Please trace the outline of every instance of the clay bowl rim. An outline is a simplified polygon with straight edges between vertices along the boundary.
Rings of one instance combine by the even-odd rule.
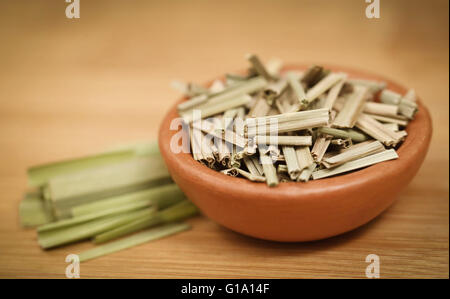
[[[311,200],[329,202],[333,197],[323,196],[344,189],[353,189],[355,192],[366,185],[381,182],[387,178],[395,179],[395,177],[401,175],[420,155],[423,150],[427,150],[431,138],[432,128],[430,114],[419,98],[417,99],[419,110],[414,120],[410,122],[406,129],[408,136],[401,146],[397,150],[399,159],[384,162],[351,172],[337,176],[316,180],[311,180],[307,183],[291,182],[284,182],[275,187],[269,187],[264,183],[252,182],[244,178],[228,176],[207,167],[194,160],[190,153],[172,153],[170,149],[170,140],[179,130],[169,130],[172,119],[179,117],[176,106],[187,98],[183,97],[176,102],[165,116],[159,130],[159,144],[160,150],[167,164],[177,165],[177,175],[182,176],[184,180],[193,185],[199,185],[203,192],[209,190],[222,193],[238,192],[243,200],[262,202],[267,200],[274,201],[281,201],[285,204]],[[386,77],[372,73],[351,68],[336,66],[324,65],[329,69],[348,73],[350,78],[362,78],[387,82],[387,88],[404,94],[407,90],[405,87]],[[281,71],[298,70],[305,70],[308,65],[298,64],[290,64]],[[169,172],[175,171],[169,166]]]

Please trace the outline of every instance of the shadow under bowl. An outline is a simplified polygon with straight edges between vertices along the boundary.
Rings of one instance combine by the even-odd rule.
[[[194,160],[190,153],[175,153],[171,151],[170,144],[172,138],[179,130],[171,130],[170,125],[173,119],[179,117],[175,104],[170,110],[161,124],[159,134],[159,147],[172,178],[191,201],[196,204],[207,217],[232,230],[246,235],[262,239],[286,242],[311,241],[331,237],[354,229],[370,221],[390,206],[399,194],[415,176],[425,158],[432,134],[432,127],[429,112],[418,99],[419,110],[414,120],[410,122],[407,128],[408,136],[398,150],[399,159],[381,163],[356,171],[334,177],[302,183],[291,182],[281,183],[276,187],[270,189],[265,183],[255,183],[243,178],[231,177],[210,169]],[[327,67],[332,70],[345,72],[352,78],[362,78],[387,82],[387,88],[402,94],[407,92],[406,88],[384,77],[360,71],[339,67]],[[284,70],[305,70],[307,66],[288,66]],[[177,104],[186,99],[182,98]]]

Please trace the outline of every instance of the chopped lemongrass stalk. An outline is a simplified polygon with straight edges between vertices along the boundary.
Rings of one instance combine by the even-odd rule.
[[[249,172],[253,175],[258,176],[262,176],[263,174],[262,170],[260,173],[259,169],[254,163],[253,159],[250,157],[244,157],[243,160]]]
[[[272,159],[268,155],[262,154],[260,154],[260,158],[266,180],[266,182],[269,187],[273,187],[277,185],[279,183],[275,167],[274,167]]]
[[[268,81],[272,80],[273,79],[271,75],[268,72],[260,60],[257,56],[253,54],[249,54],[248,56],[247,54],[247,59],[251,64],[256,73],[263,77]]]
[[[310,87],[317,83],[322,75],[324,71],[323,67],[319,66],[312,66],[305,72],[301,80],[307,87]]]
[[[338,82],[346,77],[346,75],[341,73],[331,73],[325,77],[311,88],[310,88],[306,94],[306,98],[308,102],[309,103],[311,103],[315,100],[322,94],[328,90],[334,85]]]
[[[393,116],[397,116],[399,111],[399,107],[396,105],[385,104],[381,103],[371,102],[367,102],[364,108],[364,112],[370,114],[374,114],[382,116],[388,116],[386,117]]]
[[[384,123],[392,123],[397,124],[401,126],[407,126],[408,122],[408,120],[406,119],[402,119],[401,116],[392,117],[386,116],[377,115],[371,114],[366,114],[371,117],[373,117],[372,118]]]
[[[253,164],[257,169],[259,173],[259,175],[264,175],[264,170],[262,164],[261,165],[260,160],[257,156],[253,156],[249,158],[252,160]]]
[[[296,180],[299,175],[301,171],[297,158],[296,152],[294,148],[295,147],[287,146],[283,146],[282,148],[286,163],[288,169],[288,173],[291,179],[292,180]]]
[[[385,150],[384,146],[378,141],[373,141],[362,146],[356,147],[351,147],[344,152],[334,156],[325,158],[322,163],[328,168],[335,167],[344,163],[377,153]]]
[[[362,133],[356,131],[352,129],[349,129],[345,130],[326,127],[322,127],[317,129],[319,133],[330,135],[337,138],[347,139],[349,138],[356,142],[362,142],[366,140],[367,140],[367,136]]]
[[[275,78],[279,76],[281,68],[282,68],[283,64],[282,60],[277,58],[273,58],[269,60],[268,60],[266,64],[266,69],[272,78]]]
[[[131,159],[127,161],[90,169],[72,174],[58,177],[51,179],[48,184],[48,192],[58,218],[63,218],[69,216],[70,208],[77,205],[108,197],[145,189],[159,184],[171,182],[171,179],[164,162],[160,156],[150,156]]]
[[[367,89],[366,87],[356,86],[353,94],[349,97],[333,122],[332,126],[339,128],[352,128],[355,124],[358,117],[361,113],[364,108],[365,100],[366,102]]]
[[[248,114],[249,117],[260,117],[268,115],[269,112],[271,108],[265,99],[261,97],[259,97],[256,101],[255,105],[250,110]]]
[[[347,83],[358,86],[358,85],[367,87],[370,93],[374,94],[386,88],[387,85],[386,82],[376,81],[361,79],[347,79]]]
[[[231,109],[224,112],[222,120],[222,127],[224,130],[228,129],[230,125],[233,121],[237,114],[238,110],[236,107],[235,109]]]
[[[233,167],[232,168],[221,170],[220,172],[226,175],[234,177],[238,176],[238,174],[239,174],[237,170],[239,168]]]
[[[306,108],[308,106],[308,102],[307,100],[305,91],[302,85],[299,81],[298,76],[297,76],[293,73],[288,73],[287,76],[287,80],[299,105],[300,105],[299,108],[302,109]]]
[[[373,118],[365,114],[361,114],[356,124],[357,127],[364,132],[375,139],[378,140],[387,146],[394,146],[404,139],[402,135],[387,128],[383,126],[384,125]]]
[[[316,171],[312,173],[313,179],[320,179],[340,174],[354,170],[362,168],[386,161],[396,159],[399,157],[394,149],[390,149],[369,156],[352,161],[343,164],[334,168],[328,169],[324,169]]]
[[[79,255],[80,262],[82,262],[125,249],[145,243],[151,241],[159,239],[190,229],[190,225],[181,223],[183,224],[173,223],[175,224],[169,224],[148,230],[123,239],[100,246],[94,248],[81,253]]]
[[[332,139],[331,142],[332,145],[335,145],[345,149],[346,148],[351,147],[353,144],[351,138],[343,139],[337,138],[339,139]]]
[[[229,130],[225,130],[224,134],[217,131],[219,131],[214,124],[208,121],[202,121],[200,125],[194,123],[194,127],[200,129],[204,132],[217,138],[222,139],[229,143],[234,144],[241,148],[244,148],[247,144],[247,139],[237,134],[233,131]]]
[[[386,89],[382,91],[380,95],[380,101],[383,103],[393,105],[399,105],[401,101],[402,97],[401,95],[393,91]]]
[[[263,95],[265,99],[269,105],[272,105],[275,99],[279,97],[286,89],[288,85],[288,83],[286,79],[280,79],[279,81],[268,84],[264,91]]]
[[[217,94],[223,92],[226,88],[222,80],[216,79],[218,80],[214,80],[214,81],[209,88],[209,92],[212,94]]]
[[[311,154],[315,162],[321,162],[321,161],[331,142],[331,138],[325,137],[321,137],[317,138],[311,151]]]
[[[310,167],[303,169],[298,178],[297,177],[297,181],[304,182],[308,182],[310,179],[313,173],[317,166],[316,162],[315,164],[314,162]]]
[[[204,103],[209,99],[209,96],[205,94],[204,94],[197,96],[189,99],[189,100],[183,102],[178,105],[177,108],[179,112],[182,112]]]
[[[168,184],[166,185],[152,188],[136,192],[130,193],[101,200],[92,203],[76,206],[71,209],[71,213],[73,217],[77,217],[115,207],[119,207],[137,202],[145,201],[149,201],[159,209],[163,209],[167,207],[182,201],[185,197],[183,193],[176,184]]]
[[[153,203],[149,200],[143,200],[111,208],[103,210],[80,216],[62,220],[55,222],[49,223],[38,227],[37,232],[43,232],[73,226],[93,220],[120,214],[123,214],[127,212],[134,211],[150,207]],[[156,207],[152,207],[155,211],[156,211]]]
[[[154,213],[154,208],[148,208],[121,215],[116,215],[91,221],[74,226],[67,227],[59,229],[42,232],[38,232],[38,242],[42,248],[46,249],[86,239],[130,222],[144,215]]]
[[[168,208],[153,214],[141,217],[133,221],[120,226],[117,226],[113,229],[102,233],[95,236],[94,241],[96,243],[103,243],[108,241],[125,235],[134,232],[147,228],[161,224],[166,223],[178,221],[191,217],[198,214],[198,209],[189,200],[185,200],[181,202]]]
[[[418,110],[418,106],[416,102],[416,96],[415,91],[411,88],[405,95],[402,99],[399,105],[399,113],[403,115],[410,119],[413,119],[415,114]]]
[[[345,77],[335,84],[329,91],[326,97],[324,105],[321,107],[331,110],[343,87],[345,82],[346,76]]]
[[[246,119],[246,124],[248,128],[252,127],[261,126],[267,126],[274,123],[292,122],[295,121],[306,120],[321,117],[328,117],[330,112],[326,109],[314,109],[316,110],[311,110],[295,112],[288,113],[271,116],[251,118]]]
[[[383,126],[391,130],[396,132],[400,130],[399,127],[399,125],[395,123],[384,123]]]
[[[312,145],[312,136],[273,136],[259,135],[253,137],[256,144],[269,144],[280,145],[301,146],[308,146]]]
[[[113,163],[125,161],[135,156],[135,151],[132,149],[123,149],[103,153],[86,157],[53,163],[42,165],[32,167],[28,169],[28,182],[31,187],[35,187],[40,186],[48,182],[52,178],[59,176],[78,172],[84,170],[107,165],[111,165]]]
[[[33,227],[41,225],[52,222],[54,219],[47,201],[44,200],[38,192],[30,192],[26,193],[23,199],[20,203],[19,210],[20,222],[23,227]]]
[[[296,152],[299,168],[300,166],[300,170],[302,170],[311,166],[314,162],[314,160],[311,154],[310,149],[308,146],[303,146],[305,147],[300,147],[296,149]]]
[[[288,173],[288,169],[287,165],[283,164],[279,164],[277,170],[280,173]]]
[[[237,173],[251,181],[260,182],[265,182],[266,180],[266,178],[264,176],[253,174],[244,170],[240,169],[241,168],[236,168]]]
[[[193,109],[194,111],[190,111],[183,114],[183,118],[186,123],[190,123],[194,121],[221,113],[222,113],[230,109],[245,105],[251,100],[251,97],[245,94],[243,94],[223,102],[215,103],[211,103],[207,102],[203,105],[201,107],[197,107]],[[193,112],[198,109],[198,114]]]

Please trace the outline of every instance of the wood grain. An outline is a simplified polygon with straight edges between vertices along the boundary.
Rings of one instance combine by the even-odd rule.
[[[21,229],[18,224],[17,207],[26,185],[25,169],[30,165],[92,153],[117,144],[155,138],[162,116],[179,95],[168,87],[172,78],[202,82],[228,71],[245,68],[244,53],[256,52],[264,59],[278,57],[290,62],[311,62],[344,65],[387,75],[402,84],[414,87],[430,109],[435,129],[429,154],[418,175],[391,208],[372,222],[352,232],[320,242],[292,244],[273,243],[245,237],[225,229],[202,217],[190,220],[193,226],[191,231],[84,263],[81,267],[81,277],[210,278],[365,278],[366,256],[373,253],[381,258],[381,278],[449,278],[449,204],[449,113],[448,1],[382,1],[380,20],[366,19],[364,1],[184,1],[81,1],[81,17],[78,21],[65,19],[65,1],[10,1],[0,4],[0,198],[0,278],[65,278],[65,255],[91,247],[87,242],[48,251],[38,248],[35,231]]]

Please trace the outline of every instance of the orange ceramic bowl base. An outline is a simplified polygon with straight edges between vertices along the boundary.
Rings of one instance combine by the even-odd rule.
[[[390,206],[399,194],[415,176],[424,159],[430,142],[432,130],[430,116],[427,109],[419,102],[419,111],[407,127],[408,137],[398,150],[399,159],[385,162],[360,170],[334,177],[318,180],[312,180],[306,183],[280,183],[276,188],[269,188],[265,183],[255,183],[242,178],[231,177],[210,169],[194,160],[190,153],[173,153],[170,148],[170,140],[178,131],[169,129],[172,119],[179,117],[175,105],[169,112],[164,119],[159,132],[159,144],[161,153],[174,180],[191,201],[195,203],[206,216],[229,229],[246,235],[262,239],[286,242],[310,241],[331,237],[354,229],[370,221]],[[335,71],[345,71],[350,77],[386,81],[389,89],[405,94],[407,89],[383,77],[338,67],[328,67]],[[284,70],[305,70],[305,66],[290,66]]]

